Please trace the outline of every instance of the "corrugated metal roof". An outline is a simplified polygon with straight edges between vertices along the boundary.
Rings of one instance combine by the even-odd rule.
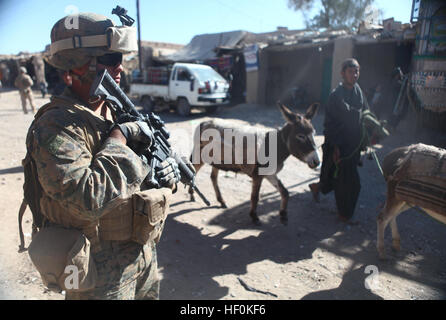
[[[176,52],[165,57],[166,60],[179,61],[190,61],[211,59],[216,57],[215,47],[236,47],[244,38],[249,33],[245,31],[233,31],[231,32],[227,32],[211,34],[204,34],[195,36],[191,41],[191,42],[181,49]]]

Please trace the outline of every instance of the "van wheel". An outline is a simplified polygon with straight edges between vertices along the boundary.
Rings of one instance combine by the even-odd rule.
[[[155,106],[153,101],[151,97],[149,96],[144,96],[143,98],[142,96],[141,102],[143,109],[143,110],[145,113],[149,113],[153,112]]]
[[[184,98],[180,98],[178,101],[177,111],[179,115],[184,116],[188,116],[190,113],[191,108],[189,102]]]

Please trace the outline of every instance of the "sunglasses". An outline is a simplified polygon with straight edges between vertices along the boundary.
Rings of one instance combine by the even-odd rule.
[[[112,67],[122,63],[122,53],[118,52],[117,52],[114,53],[106,54],[102,56],[97,57],[97,62],[100,64],[110,67]]]

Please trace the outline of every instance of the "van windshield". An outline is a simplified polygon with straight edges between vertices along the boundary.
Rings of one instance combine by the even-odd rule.
[[[193,69],[193,71],[196,75],[200,81],[206,81],[210,80],[219,81],[226,81],[222,76],[213,69],[211,68],[195,68],[197,69]]]

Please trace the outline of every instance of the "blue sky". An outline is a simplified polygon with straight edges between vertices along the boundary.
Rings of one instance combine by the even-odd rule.
[[[213,33],[237,30],[243,30],[257,33],[274,31],[279,26],[284,26],[290,29],[304,29],[304,20],[301,14],[288,8],[286,0],[140,0],[141,36],[142,40],[187,44],[196,34]],[[130,16],[136,19],[136,0],[107,1],[103,0],[60,0],[56,1],[38,0],[0,0],[0,54],[16,54],[21,51],[35,52],[44,50],[45,46],[50,43],[50,31],[55,22],[66,15],[72,13],[69,8],[75,8],[82,12],[95,12],[112,18],[116,24],[121,25],[116,15],[111,15],[112,10],[117,4],[126,8]],[[404,23],[409,22],[412,0],[375,0],[375,6],[383,11],[383,18],[393,17],[397,20]]]

